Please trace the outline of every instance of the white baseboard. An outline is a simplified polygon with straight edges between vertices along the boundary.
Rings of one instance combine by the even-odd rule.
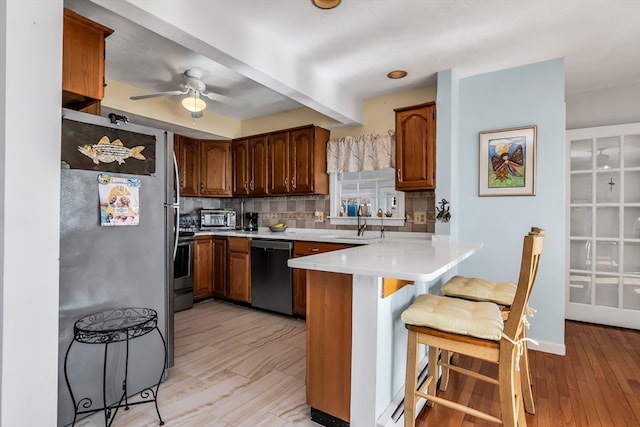
[[[401,390],[396,394],[385,410],[376,421],[376,427],[404,427],[404,414],[403,410],[404,398],[404,385]],[[420,374],[418,377],[418,384],[420,384],[425,378],[427,374],[426,369],[428,358],[426,355],[419,361],[418,368]],[[416,414],[419,414],[426,403],[425,399],[420,398],[416,404]],[[402,413],[398,419],[394,421],[395,416],[393,416],[401,411]]]
[[[554,343],[556,342],[538,341],[539,345],[534,345],[530,343],[528,345],[528,350],[539,351],[563,356],[566,355],[566,348],[564,344]]]

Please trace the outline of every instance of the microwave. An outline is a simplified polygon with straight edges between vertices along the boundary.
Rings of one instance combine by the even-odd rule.
[[[200,226],[201,230],[214,229],[236,229],[236,212],[232,210],[212,209],[202,209],[200,212]]]

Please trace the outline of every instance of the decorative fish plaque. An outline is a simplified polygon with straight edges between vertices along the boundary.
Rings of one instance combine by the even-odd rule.
[[[110,163],[116,161],[121,165],[130,157],[141,160],[146,160],[144,156],[141,152],[144,150],[145,146],[138,146],[131,148],[124,147],[123,143],[118,139],[110,143],[108,136],[103,136],[97,144],[92,145],[83,145],[78,147],[78,151],[92,159],[95,164],[106,163]]]
[[[142,175],[152,175],[155,171],[155,156],[156,140],[155,136],[142,134],[133,132],[63,119],[62,128],[62,162],[67,164],[69,168]]]

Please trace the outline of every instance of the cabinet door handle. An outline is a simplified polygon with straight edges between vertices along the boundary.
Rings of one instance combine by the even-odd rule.
[[[309,248],[307,249],[311,252],[319,252],[319,248]]]
[[[253,178],[250,182],[250,190],[254,190],[254,183]]]
[[[247,183],[248,182],[244,181],[244,187],[243,187],[246,191],[247,187]]]
[[[397,170],[397,177],[398,181],[402,181],[401,174],[401,170],[399,167]]]
[[[284,180],[284,186],[287,190],[288,188],[288,180],[286,177]]]
[[[200,188],[202,192],[204,189],[204,185],[201,181]]]
[[[294,190],[296,187],[296,182],[295,177],[292,177],[291,180],[291,186]]]

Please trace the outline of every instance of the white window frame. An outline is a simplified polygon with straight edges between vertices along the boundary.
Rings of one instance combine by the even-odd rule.
[[[357,216],[348,216],[348,212],[344,211],[342,217],[340,214],[341,202],[343,198],[343,184],[356,184],[356,194],[355,198],[357,204],[368,202],[370,216],[365,217],[369,224],[373,226],[382,224],[390,226],[405,226],[405,193],[395,190],[395,169],[389,168],[373,171],[334,173],[330,173],[330,210],[328,218],[330,225],[357,225]],[[396,208],[392,217],[384,216],[386,210],[392,211],[387,204],[381,202],[390,200],[393,196],[396,200]],[[362,197],[359,190],[360,185],[373,186],[374,195],[370,197]],[[389,187],[393,188],[391,194],[381,195],[380,192]],[[382,219],[376,215],[380,205],[383,210],[383,215]]]

